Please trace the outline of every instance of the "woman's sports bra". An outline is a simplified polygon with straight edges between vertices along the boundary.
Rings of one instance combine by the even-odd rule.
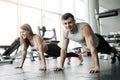
[[[33,37],[34,46],[30,46],[32,50],[35,49],[33,50],[38,50],[38,45],[34,38]],[[44,39],[42,43],[43,47],[44,49],[46,45]]]

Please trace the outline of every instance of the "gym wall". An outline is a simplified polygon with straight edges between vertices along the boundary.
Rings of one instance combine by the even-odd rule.
[[[111,33],[112,32],[120,32],[120,10],[118,10],[118,15],[116,16],[107,17],[103,18],[100,18],[101,26],[101,34],[106,35]]]

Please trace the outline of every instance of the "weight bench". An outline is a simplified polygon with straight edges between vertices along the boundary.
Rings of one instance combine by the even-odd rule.
[[[0,52],[0,63],[13,63],[13,61],[15,58],[13,55],[12,57],[10,56],[16,49],[16,53],[17,53],[17,51],[20,45],[19,38],[18,38],[16,39],[15,39],[11,45],[7,48],[5,48],[5,51],[2,55]],[[15,54],[15,55],[16,55],[17,54]]]

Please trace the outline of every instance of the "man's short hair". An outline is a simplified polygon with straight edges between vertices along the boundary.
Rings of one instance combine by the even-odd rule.
[[[74,16],[70,13],[66,13],[62,15],[62,20],[67,20],[70,16],[74,21]]]

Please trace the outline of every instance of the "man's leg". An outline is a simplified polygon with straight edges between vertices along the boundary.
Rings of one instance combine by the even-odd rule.
[[[113,53],[113,57],[110,59],[112,59],[111,62],[112,64],[116,62],[116,58],[117,50],[116,49],[111,47],[109,44],[101,35],[97,34],[96,34],[99,39],[99,44],[97,48],[97,51],[103,53],[105,53],[109,55],[112,53]]]

